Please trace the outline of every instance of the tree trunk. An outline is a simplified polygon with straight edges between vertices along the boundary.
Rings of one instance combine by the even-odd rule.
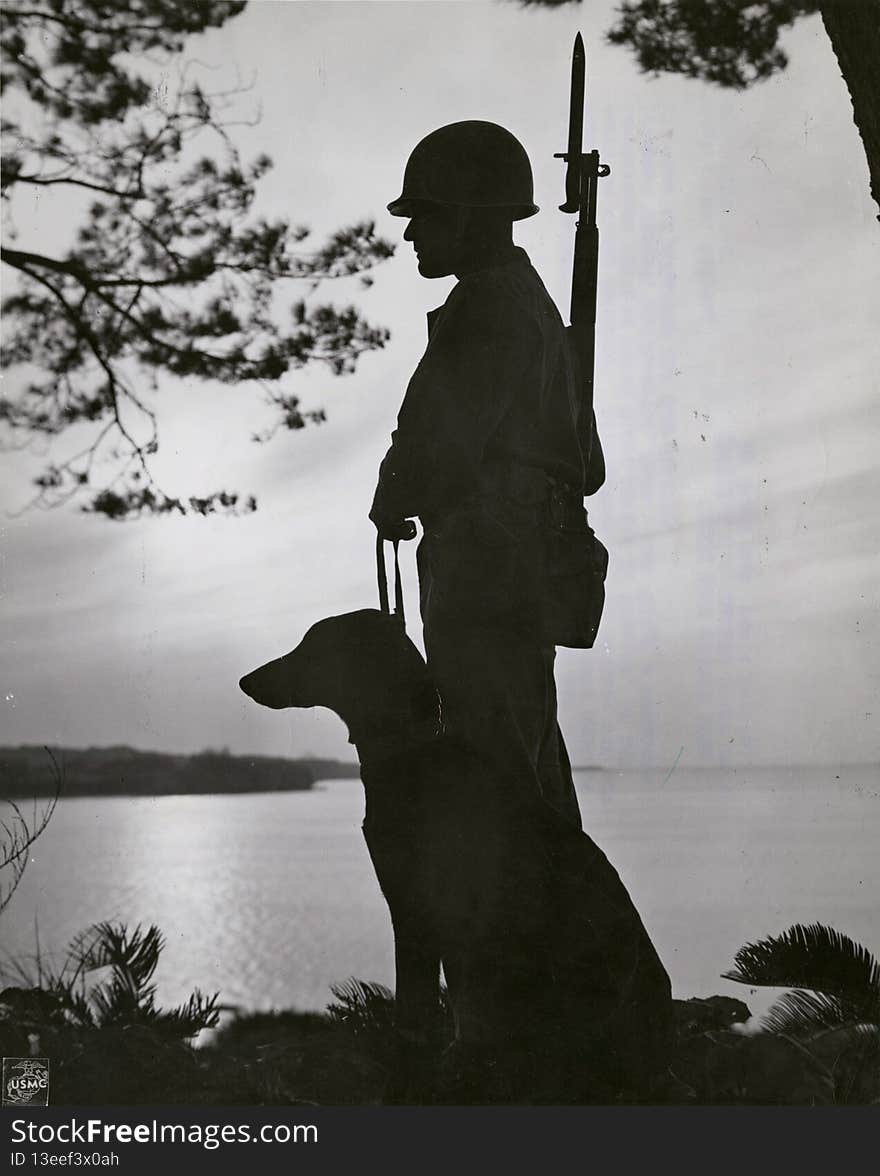
[[[854,121],[862,140],[869,168],[871,194],[880,209],[880,80],[880,0],[822,0],[820,9],[823,22],[851,97]]]

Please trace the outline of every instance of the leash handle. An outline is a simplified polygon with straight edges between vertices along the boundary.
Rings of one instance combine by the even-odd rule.
[[[377,534],[376,544],[377,574],[380,609],[385,614],[391,614],[388,590],[384,548],[384,541],[381,535]],[[405,626],[405,617],[402,584],[399,562],[399,540],[394,539],[393,543],[394,565],[394,615],[399,617],[401,621]]]

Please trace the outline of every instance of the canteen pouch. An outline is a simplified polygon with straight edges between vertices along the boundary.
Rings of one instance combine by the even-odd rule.
[[[567,487],[554,483],[551,488],[544,531],[545,547],[545,620],[548,637],[554,645],[573,648],[590,648],[594,645],[604,606],[606,577],[609,557],[606,549],[590,527],[582,499]]]

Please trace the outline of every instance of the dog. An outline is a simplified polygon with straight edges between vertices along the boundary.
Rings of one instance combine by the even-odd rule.
[[[293,650],[241,678],[241,689],[258,703],[274,708],[327,706],[343,719],[358,753],[366,800],[363,833],[393,923],[395,959],[395,1020],[401,1035],[413,1041],[427,1041],[438,1016],[441,962],[454,1014],[456,1041],[485,1055],[506,1042],[518,1068],[519,1095],[530,1085],[533,1101],[598,1101],[641,1088],[665,1066],[671,1047],[673,1024],[670,982],[623,884],[599,847],[542,802],[515,801],[486,763],[442,729],[442,705],[425,663],[397,615],[369,609],[319,620]]]

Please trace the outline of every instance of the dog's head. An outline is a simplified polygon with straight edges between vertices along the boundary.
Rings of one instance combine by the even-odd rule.
[[[258,703],[276,709],[323,706],[333,710],[352,728],[380,725],[418,713],[436,697],[422,656],[408,637],[401,621],[396,617],[371,609],[323,619],[310,628],[298,646],[287,654],[264,665],[240,679],[240,688]]]

